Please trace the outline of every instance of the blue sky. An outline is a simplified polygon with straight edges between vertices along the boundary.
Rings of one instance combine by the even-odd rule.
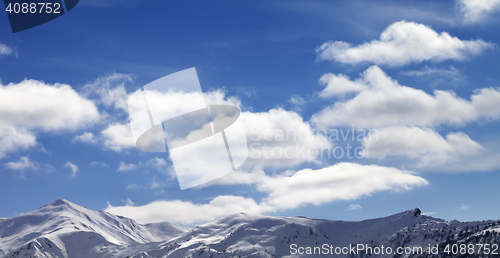
[[[357,220],[383,216],[418,207],[425,213],[450,220],[499,219],[500,147],[500,97],[498,12],[500,5],[497,1],[418,2],[376,1],[212,1],[105,1],[84,0],[64,16],[37,27],[13,35],[5,12],[0,16],[0,81],[0,194],[0,217],[10,217],[33,210],[56,199],[63,198],[90,208],[125,215],[143,222],[165,220],[187,225],[197,224],[222,215],[243,211],[282,216],[304,216],[330,219]],[[275,148],[287,148],[286,144],[317,147],[322,143],[332,148],[350,146],[363,147],[365,158],[325,157],[270,159],[250,158],[241,170],[196,189],[180,190],[167,154],[141,152],[134,147],[127,126],[127,96],[154,79],[195,66],[202,89],[215,95],[222,101],[236,103],[243,110],[242,117],[249,127],[267,128],[304,131],[318,137],[297,142],[268,141]],[[374,130],[378,133],[361,140],[327,140],[334,130],[345,133]],[[316,133],[322,130],[330,133],[323,138]]]

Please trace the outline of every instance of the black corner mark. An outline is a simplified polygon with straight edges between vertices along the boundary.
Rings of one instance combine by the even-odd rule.
[[[72,9],[78,4],[79,0],[64,0],[64,5],[61,0],[4,0],[5,9],[8,15],[13,33],[32,28],[50,21],[59,17]],[[65,5],[67,10],[63,10]]]

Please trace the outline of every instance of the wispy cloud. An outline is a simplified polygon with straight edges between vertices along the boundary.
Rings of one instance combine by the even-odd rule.
[[[358,204],[350,204],[348,208],[344,209],[347,211],[357,210],[362,209],[362,206]]]
[[[137,165],[132,163],[126,164],[128,163],[122,162],[120,162],[117,171],[121,172],[133,170],[137,168]]]
[[[17,52],[13,49],[4,44],[0,43],[0,58],[1,58],[5,56],[13,55],[17,57]]]
[[[77,173],[79,170],[78,166],[69,161],[67,161],[64,166],[65,167],[69,168],[71,172],[71,177],[74,178],[76,177]]]
[[[307,103],[307,100],[302,97],[298,95],[293,95],[295,96],[291,96],[288,102],[291,104],[292,104],[293,108],[292,108],[293,110],[298,112],[302,111],[302,107]]]
[[[27,169],[38,170],[39,168],[39,164],[36,162],[31,162],[27,156],[23,156],[25,157],[21,157],[19,161],[15,162],[9,162],[4,164],[5,166],[6,167],[13,170],[23,171]]]
[[[86,97],[94,100],[98,103],[103,105],[106,107],[113,107],[118,110],[127,111],[127,105],[126,101],[128,96],[125,89],[125,84],[133,82],[133,75],[113,72],[98,78],[92,82],[88,83],[82,87],[81,94]]]
[[[408,76],[413,76],[422,78],[431,81],[431,86],[436,87],[440,85],[445,85],[456,86],[464,84],[466,80],[465,76],[456,68],[453,65],[446,69],[440,68],[431,68],[427,66],[420,70],[415,70],[403,72],[401,73]]]
[[[107,162],[92,161],[89,166],[92,167],[109,167],[109,164],[105,163]]]

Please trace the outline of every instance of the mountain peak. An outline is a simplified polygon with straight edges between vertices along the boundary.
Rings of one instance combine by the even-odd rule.
[[[53,202],[47,205],[52,206],[68,205],[70,205],[74,204],[65,199],[58,199]]]
[[[40,208],[41,209],[45,210],[46,209],[68,210],[82,210],[82,208],[86,208],[85,207],[78,205],[69,201],[65,199],[58,199]]]
[[[421,211],[418,207],[413,209],[407,210],[401,213],[402,214],[410,214],[416,217],[416,216],[421,215],[422,212]]]

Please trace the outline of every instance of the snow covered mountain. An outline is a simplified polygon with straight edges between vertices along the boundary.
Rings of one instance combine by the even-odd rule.
[[[128,218],[113,215],[106,212],[94,211],[61,199],[28,213],[0,221],[0,257],[112,257],[128,246],[146,244],[154,242],[167,241],[186,232],[186,228],[167,223],[158,223],[146,225],[142,225]]]
[[[500,221],[464,222],[453,221],[449,222],[420,214],[420,210],[414,209],[386,217],[356,222],[336,221],[298,217],[283,218],[240,213],[224,217],[189,230],[169,223],[158,223],[142,225],[130,219],[103,212],[93,211],[64,200],[58,200],[35,211],[12,218],[0,220],[0,257],[121,257],[146,258],[153,257],[311,257],[313,253],[322,256],[360,257],[499,257],[493,253],[495,244],[500,244]],[[460,245],[474,245],[474,254],[460,254]],[[478,253],[479,244],[489,244],[489,255],[483,251]],[[418,252],[418,247],[422,247],[421,253],[404,254],[413,247]],[[356,255],[350,251],[359,244],[364,250],[355,249]],[[349,250],[350,254],[336,255],[335,251],[346,252]],[[428,255],[428,251],[438,251],[439,255]],[[450,247],[448,256],[445,250],[446,245]],[[403,254],[396,254],[399,247]],[[389,248],[393,251],[387,255]]]

